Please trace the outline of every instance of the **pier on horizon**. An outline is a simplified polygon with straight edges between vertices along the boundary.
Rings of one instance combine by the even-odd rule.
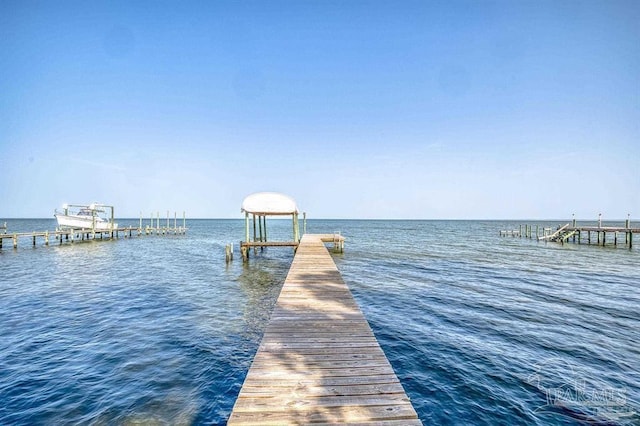
[[[120,233],[125,237],[129,237],[147,235],[185,235],[187,230],[186,223],[186,215],[183,211],[182,226],[178,226],[177,213],[174,213],[173,226],[170,223],[169,213],[167,211],[166,226],[161,226],[161,220],[158,212],[155,218],[152,213],[150,220],[150,225],[143,226],[143,220],[141,216],[139,226],[115,227],[106,229],[76,228],[58,228],[51,231],[47,230],[43,231],[23,232],[8,232],[8,227],[6,221],[0,228],[0,251],[3,247],[3,240],[8,239],[12,239],[12,248],[17,249],[19,240],[23,239],[27,239],[31,240],[31,246],[36,247],[38,238],[42,239],[45,246],[49,246],[52,239],[60,245],[64,242],[72,243],[82,241],[115,239],[120,238]]]
[[[613,241],[608,241],[615,246],[619,245],[618,238],[619,233],[625,236],[623,244],[630,249],[633,248],[633,240],[634,234],[640,234],[640,228],[631,226],[631,220],[629,215],[622,226],[603,225],[602,219],[602,215],[600,214],[596,225],[578,225],[577,221],[574,216],[571,221],[554,229],[550,227],[543,227],[535,226],[535,233],[533,225],[525,224],[520,224],[518,229],[506,230],[500,230],[500,236],[504,237],[509,236],[514,237],[535,238],[539,241],[550,241],[564,243],[570,241],[580,244],[583,243],[583,234],[586,234],[586,243],[590,245],[593,241],[598,245],[604,246],[607,245],[607,235],[613,235]],[[592,233],[596,236],[592,240]]]

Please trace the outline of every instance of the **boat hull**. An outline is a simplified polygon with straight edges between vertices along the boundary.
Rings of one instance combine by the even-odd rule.
[[[90,217],[82,217],[74,215],[54,214],[59,227],[63,228],[84,229],[99,231],[109,231],[118,227],[117,223],[113,223],[113,227],[110,222],[98,217],[94,219]]]

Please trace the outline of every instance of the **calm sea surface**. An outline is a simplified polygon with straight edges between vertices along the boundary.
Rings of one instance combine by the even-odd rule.
[[[345,253],[333,257],[425,424],[531,424],[535,425],[640,424],[640,239],[634,249],[549,243],[499,236],[499,230],[518,228],[518,222],[478,221],[308,221],[308,232],[340,232],[347,237]],[[33,425],[96,424],[224,424],[231,411],[293,257],[292,249],[269,249],[243,266],[236,243],[244,236],[244,220],[189,220],[187,236],[153,236],[71,244],[31,247],[30,239],[22,239],[16,251],[6,239],[0,254],[0,424]],[[10,232],[55,229],[54,220],[7,220]],[[290,221],[269,221],[271,238],[290,236]],[[227,267],[224,260],[224,245],[233,242],[236,246],[236,260]],[[138,225],[138,220],[119,220],[120,225]],[[560,222],[538,222],[540,226],[557,226]]]

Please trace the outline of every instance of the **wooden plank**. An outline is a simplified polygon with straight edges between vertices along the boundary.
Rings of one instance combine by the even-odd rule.
[[[296,406],[298,410],[303,410],[307,411],[319,407],[366,407],[387,406],[410,405],[410,402],[403,390],[401,393],[393,393],[378,395],[362,395],[318,396],[301,400],[296,392],[289,394],[279,392],[267,397],[243,396],[239,397],[234,407],[234,411],[243,412],[249,412],[262,411],[266,406],[271,411],[287,411],[289,406]]]
[[[269,246],[278,247],[296,247],[299,243],[295,242],[269,241],[257,242],[251,241],[253,242],[242,242],[240,246],[249,247],[271,247]]]
[[[415,425],[421,423],[406,394],[367,322],[336,267],[323,242],[324,237],[334,241],[334,236],[315,236],[306,234],[301,241],[260,345],[235,404],[228,423],[232,425],[255,424],[364,424]]]
[[[318,346],[314,347],[307,347],[287,348],[279,347],[267,349],[261,347],[260,351],[268,352],[275,355],[278,354],[288,354],[311,355],[329,355],[333,354],[336,355],[353,354],[351,355],[382,353],[381,349],[378,353],[378,349],[374,346],[352,347],[325,347]]]
[[[387,361],[383,353],[369,353],[351,354],[347,353],[337,354],[333,353],[325,354],[310,354],[290,353],[284,354],[272,353],[263,351],[257,355],[254,360],[254,363],[262,363],[267,364],[269,363],[278,364],[286,361],[290,363],[300,362],[304,362],[308,365],[313,365],[327,361],[331,362],[342,361],[354,361],[365,362],[371,360],[376,360]],[[282,357],[286,354],[286,358]]]
[[[273,329],[268,330],[265,334],[264,337],[271,339],[282,339],[286,338],[295,339],[320,338],[332,338],[344,336],[350,338],[371,338],[370,331],[363,327],[361,328],[322,329],[305,329],[295,328]]]
[[[332,377],[328,378],[322,377],[317,378],[311,377],[299,378],[295,379],[291,378],[279,379],[268,378],[256,376],[250,382],[246,381],[242,388],[266,387],[274,388],[277,387],[283,387],[294,388],[302,386],[322,386],[327,387],[336,386],[369,385],[393,383],[399,383],[397,376],[393,373],[384,375],[347,377]],[[273,391],[281,392],[281,389],[273,389]]]
[[[303,395],[306,397],[324,397],[328,396],[357,395],[396,394],[401,394],[405,391],[399,382],[394,383],[364,384],[336,385],[331,386],[319,385],[299,385],[292,387],[287,383],[287,389],[283,389],[277,394],[285,395],[289,392],[293,392],[297,395]],[[243,390],[243,397],[259,398],[260,397],[271,397],[275,394],[270,387],[260,386],[246,386]]]
[[[259,411],[252,411],[234,410],[229,420],[229,424],[263,425],[268,424],[279,425],[320,423],[347,424],[370,422],[376,422],[376,424],[384,424],[388,421],[405,421],[401,424],[422,424],[415,416],[415,411],[410,404],[401,404],[397,405],[373,406],[346,405],[323,407],[314,407],[310,409],[304,409],[304,406],[292,405],[285,407],[275,406]]]

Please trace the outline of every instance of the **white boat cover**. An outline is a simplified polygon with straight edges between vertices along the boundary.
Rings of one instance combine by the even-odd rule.
[[[288,196],[280,193],[270,192],[260,192],[249,195],[245,198],[242,204],[241,211],[253,214],[262,215],[286,215],[298,213],[298,209],[295,200]]]

